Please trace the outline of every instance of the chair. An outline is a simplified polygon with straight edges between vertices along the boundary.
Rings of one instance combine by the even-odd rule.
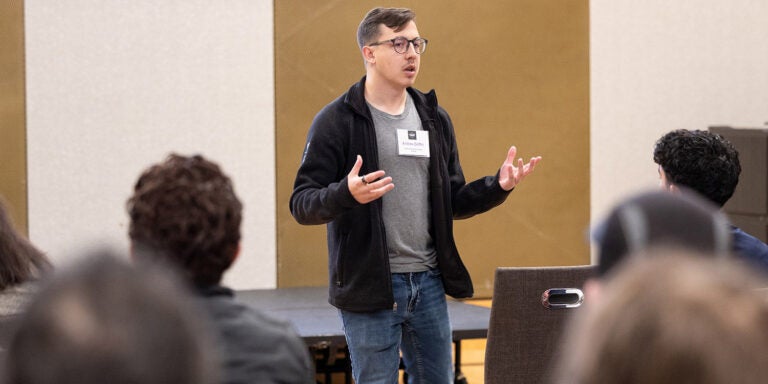
[[[596,266],[588,265],[559,267],[501,267],[496,270],[485,356],[485,384],[510,383],[533,384],[546,382],[551,363],[559,351],[560,337],[565,321],[581,304],[583,297],[581,289],[584,283],[596,271]]]

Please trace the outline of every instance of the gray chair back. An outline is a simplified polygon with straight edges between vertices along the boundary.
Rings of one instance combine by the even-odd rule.
[[[492,384],[534,384],[547,382],[552,362],[560,351],[560,338],[564,325],[568,318],[580,305],[583,295],[581,290],[585,281],[594,274],[597,266],[587,265],[579,266],[549,267],[501,267],[496,270],[485,356],[485,384]]]

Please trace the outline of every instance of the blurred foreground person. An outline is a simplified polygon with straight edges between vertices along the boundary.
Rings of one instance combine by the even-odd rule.
[[[104,254],[77,265],[73,269],[53,278],[33,299],[9,347],[3,384],[213,384],[217,382],[215,359],[211,356],[213,343],[201,321],[201,313],[191,297],[171,275],[158,269],[140,271],[110,255]]]
[[[22,234],[17,231],[2,199],[0,199],[0,318],[19,314],[22,310],[33,293],[36,280],[44,273],[51,269],[51,265],[44,253],[38,249]]]
[[[638,255],[640,251],[653,247],[670,246],[696,250],[708,255],[719,257],[730,257],[731,234],[728,220],[713,204],[692,191],[683,188],[677,193],[673,194],[658,190],[644,191],[628,197],[614,207],[605,220],[598,224],[592,234],[598,249],[598,276],[603,277],[633,254]]]
[[[567,330],[565,348],[557,369],[556,384],[752,384],[765,383],[768,376],[768,301],[762,288],[766,283],[733,259],[712,258],[687,250],[668,248],[657,248],[640,251],[647,254],[631,258],[606,280],[600,301],[590,303],[575,317]]]

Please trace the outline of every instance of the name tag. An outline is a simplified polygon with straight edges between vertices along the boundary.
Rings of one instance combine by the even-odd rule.
[[[398,155],[407,156],[426,157],[430,157],[429,146],[429,132],[424,130],[397,130],[398,146]]]

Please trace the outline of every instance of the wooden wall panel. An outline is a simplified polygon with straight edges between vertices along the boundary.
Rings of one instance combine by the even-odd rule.
[[[356,27],[365,13],[374,6],[403,6],[415,9],[420,33],[430,41],[416,85],[421,90],[437,89],[438,98],[454,120],[464,172],[468,180],[494,173],[503,162],[509,145],[517,145],[521,156],[543,155],[539,169],[511,195],[505,204],[488,213],[454,224],[459,249],[474,279],[478,297],[490,297],[494,269],[499,266],[569,265],[589,263],[589,246],[585,234],[589,221],[589,5],[587,0],[530,0],[471,2],[416,1],[382,2],[345,0],[324,3],[296,0],[275,2],[276,137],[278,286],[327,285],[327,252],[324,226],[300,226],[290,215],[288,203],[295,173],[299,164],[307,130],[315,114],[365,73],[355,39]]]
[[[23,1],[2,1],[0,5],[0,61],[0,195],[4,200],[17,227],[26,233],[27,229],[26,161],[25,116],[24,57],[24,38]]]

